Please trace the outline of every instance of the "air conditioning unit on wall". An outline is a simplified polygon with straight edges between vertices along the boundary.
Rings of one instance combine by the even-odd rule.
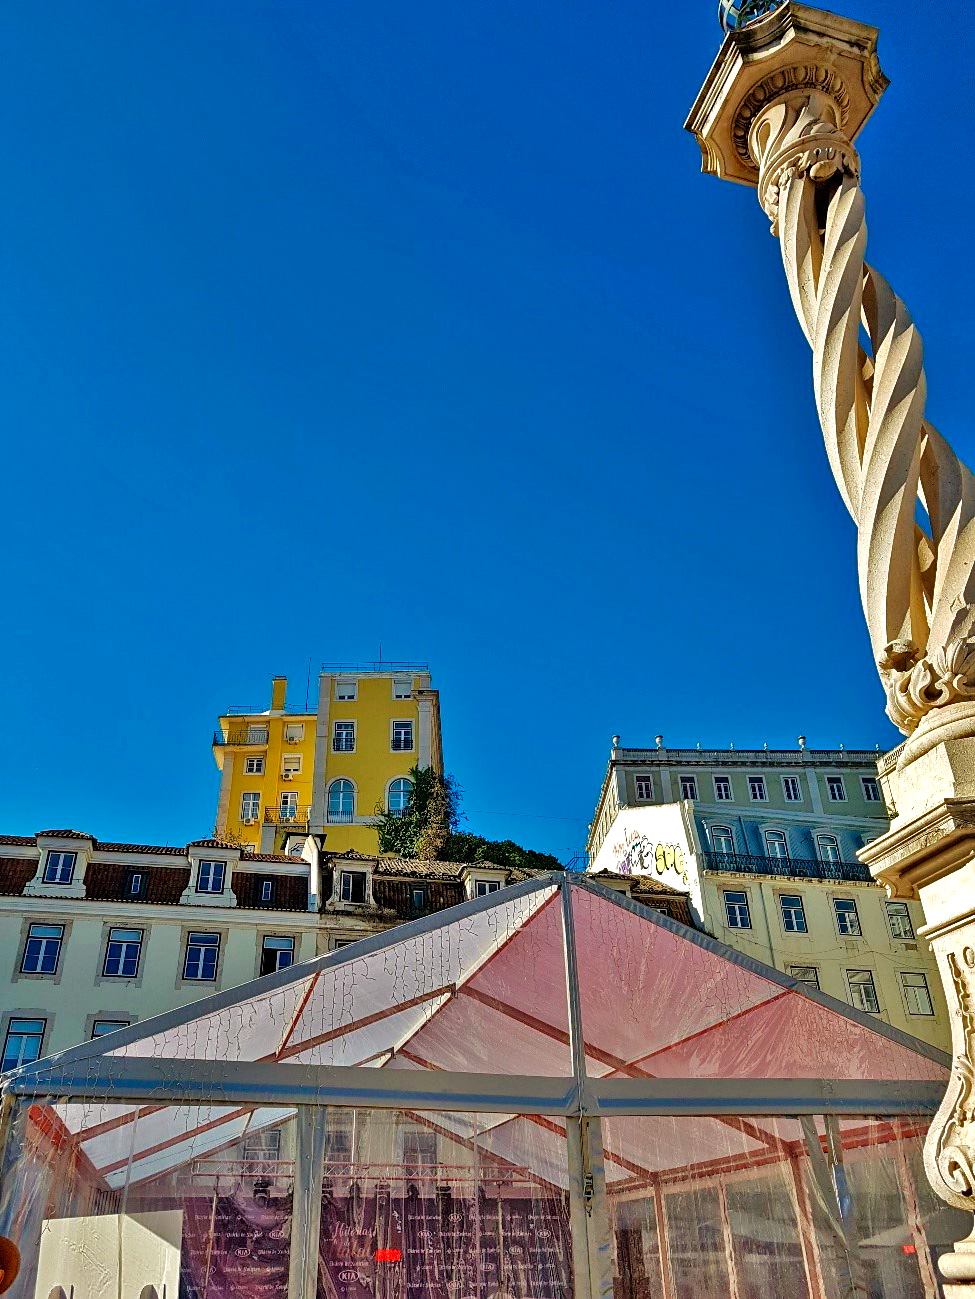
[[[282,772],[282,780],[292,780],[294,775],[295,774],[289,771]]]

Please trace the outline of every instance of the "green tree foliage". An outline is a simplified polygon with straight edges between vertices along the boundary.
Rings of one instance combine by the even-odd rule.
[[[413,768],[409,773],[414,792],[405,811],[398,815],[377,806],[375,823],[378,830],[380,852],[410,858],[467,862],[492,862],[505,869],[527,868],[551,871],[564,869],[553,855],[524,848],[509,840],[495,841],[458,829],[461,819],[460,806],[461,790],[454,776],[437,774],[432,768]]]
[[[377,806],[375,823],[378,831],[380,852],[411,858],[423,855],[427,859],[436,859],[441,845],[456,829],[460,820],[460,789],[453,776],[437,774],[432,767],[414,767],[409,773],[413,791],[407,808],[399,815]]]

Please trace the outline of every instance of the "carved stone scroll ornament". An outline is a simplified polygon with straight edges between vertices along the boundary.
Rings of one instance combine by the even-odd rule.
[[[959,950],[947,952],[946,960],[952,987],[946,991],[956,1000],[953,1009],[953,1055],[951,1079],[947,1092],[929,1130],[925,1145],[925,1163],[928,1179],[941,1198],[957,1208],[971,1212],[975,1209],[975,1053],[975,948],[965,943]],[[975,1280],[975,1237],[974,1233],[956,1246],[954,1252],[941,1259],[941,1270],[948,1280]]]
[[[975,478],[926,419],[922,340],[906,307],[880,274],[865,262],[866,222],[857,151],[844,132],[843,85],[828,81],[788,89],[762,107],[775,88],[763,84],[739,111],[751,153],[760,170],[758,194],[778,238],[795,311],[813,351],[815,396],[831,468],[844,501],[858,528],[859,587],[873,649],[888,699],[888,714],[901,731],[909,735],[936,710],[963,703],[975,717]],[[870,347],[862,345],[861,325]]]

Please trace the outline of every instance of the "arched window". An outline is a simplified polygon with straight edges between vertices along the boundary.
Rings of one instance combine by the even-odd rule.
[[[819,834],[817,837],[817,844],[820,860],[824,862],[838,862],[840,858],[838,843],[836,836],[829,834]]]
[[[354,811],[354,787],[351,781],[346,779],[336,779],[329,787],[327,807],[327,822],[332,823],[343,823],[348,824],[352,822]]]
[[[735,849],[733,832],[730,827],[719,825],[714,825],[709,828],[712,850],[717,853],[734,854]]]
[[[789,854],[785,833],[778,831],[766,830],[765,835],[767,854],[770,858],[777,858],[788,859]]]
[[[387,804],[389,812],[395,816],[400,816],[406,810],[413,792],[413,783],[407,778],[397,778],[390,783]]]

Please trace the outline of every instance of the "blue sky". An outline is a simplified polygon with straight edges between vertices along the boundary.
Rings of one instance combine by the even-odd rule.
[[[462,782],[471,829],[569,856],[583,845],[614,732],[630,744],[773,746],[895,743],[869,651],[855,584],[855,535],[829,474],[813,407],[809,350],[793,317],[775,243],[752,192],[700,176],[697,144],[680,129],[721,37],[711,4],[455,2],[120,0],[114,4],[9,2],[0,18],[0,416],[6,448],[0,554],[6,619],[0,649],[6,741],[0,748],[1,829],[19,834],[69,824],[104,838],[183,843],[213,826],[217,785],[209,734],[222,708],[267,699],[271,674],[287,673],[300,700],[309,663],[388,657],[429,661],[442,694],[446,765]],[[882,25],[881,56],[893,86],[861,139],[872,259],[907,301],[927,341],[930,416],[970,463],[975,455],[967,388],[973,332],[967,165],[958,133],[969,118],[973,31],[947,15],[899,2],[860,0],[848,15]]]

